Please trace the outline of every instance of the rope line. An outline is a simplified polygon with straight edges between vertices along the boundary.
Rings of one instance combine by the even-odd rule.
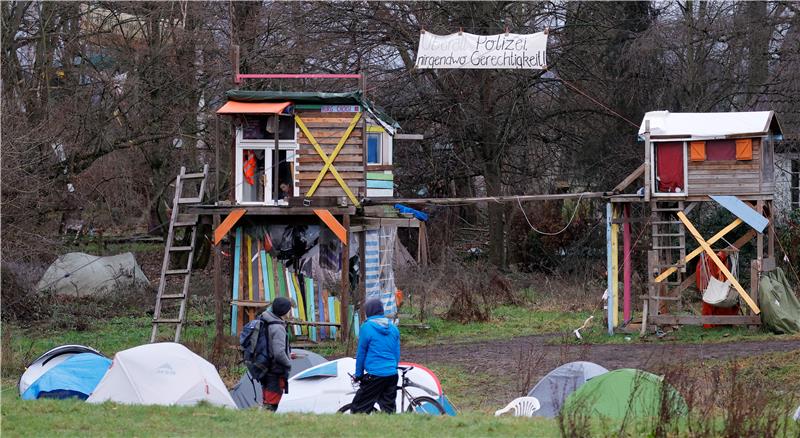
[[[570,219],[566,225],[562,229],[557,232],[552,233],[550,232],[546,232],[536,229],[530,221],[521,203],[519,196],[516,197],[520,210],[521,210],[526,221],[532,230],[540,234],[549,236],[553,236],[558,235],[564,232],[572,223],[575,217],[580,206],[580,202],[584,194],[581,194],[577,201],[576,206]]]

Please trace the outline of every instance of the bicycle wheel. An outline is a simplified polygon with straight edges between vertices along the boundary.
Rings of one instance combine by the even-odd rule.
[[[436,415],[445,415],[445,411],[441,404],[434,398],[426,396],[419,396],[412,399],[406,411],[408,413],[416,413]]]

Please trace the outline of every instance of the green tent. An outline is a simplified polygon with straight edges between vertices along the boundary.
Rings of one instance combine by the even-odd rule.
[[[594,377],[579,388],[568,397],[562,409],[563,415],[584,415],[588,417],[595,417],[600,416],[620,420],[624,419],[629,410],[628,418],[659,417],[662,399],[672,406],[673,414],[681,414],[687,412],[687,407],[684,399],[672,386],[663,384],[663,378],[648,372],[634,369],[619,369]],[[662,387],[665,391],[662,395]]]
[[[780,267],[763,275],[759,283],[759,306],[762,311],[762,323],[773,332],[790,334],[800,332],[800,301],[794,293],[784,272]]]

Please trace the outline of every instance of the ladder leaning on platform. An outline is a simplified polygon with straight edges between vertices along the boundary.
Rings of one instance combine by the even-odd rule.
[[[189,204],[198,204],[202,202],[205,192],[208,173],[208,165],[204,165],[202,173],[186,173],[185,167],[181,167],[180,172],[175,183],[175,194],[173,202],[160,279],[153,317],[153,324],[150,342],[157,342],[160,324],[175,325],[175,332],[174,341],[179,342],[183,323],[186,319],[187,303],[189,296],[189,287],[193,261],[198,221],[198,215],[180,213],[181,206]],[[182,288],[180,293],[166,294],[167,277],[183,276]],[[180,301],[178,315],[173,318],[167,318],[162,316],[163,305],[165,301]],[[178,254],[186,254],[187,260],[186,266],[178,269],[170,269],[172,257]],[[184,228],[186,233],[191,234],[187,245],[175,245],[176,229]],[[199,180],[199,185],[196,196],[184,197],[185,182],[197,184]]]

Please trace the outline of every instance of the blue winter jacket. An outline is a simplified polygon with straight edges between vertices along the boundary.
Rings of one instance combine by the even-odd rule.
[[[400,334],[398,328],[382,314],[378,314],[367,319],[360,328],[358,348],[356,360],[356,377],[361,377],[365,372],[371,375],[383,377],[396,375],[400,356]]]

